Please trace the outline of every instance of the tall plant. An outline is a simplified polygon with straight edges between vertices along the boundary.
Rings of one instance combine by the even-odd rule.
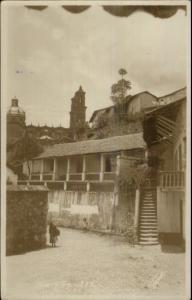
[[[131,88],[131,82],[128,80],[124,79],[124,77],[127,73],[128,72],[124,69],[122,67],[119,71],[121,78],[118,82],[113,84],[111,88],[111,100],[112,100],[114,104],[122,104],[125,100],[128,94],[128,90],[132,89]]]

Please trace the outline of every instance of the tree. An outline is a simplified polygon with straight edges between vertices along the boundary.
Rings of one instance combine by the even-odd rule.
[[[121,76],[122,77],[118,82],[113,84],[111,88],[111,98],[114,104],[123,104],[127,96],[128,90],[132,89],[131,88],[131,82],[129,80],[125,80],[124,77],[127,73],[128,72],[124,69],[122,67],[119,71],[119,73]]]
[[[21,169],[23,163],[26,162],[28,167],[29,174],[31,173],[29,161],[34,157],[40,154],[43,150],[42,146],[34,139],[28,136],[27,130],[26,129],[24,136],[15,143],[13,145],[9,145],[8,149],[7,150],[7,162],[16,172],[17,173],[21,173],[20,169]]]

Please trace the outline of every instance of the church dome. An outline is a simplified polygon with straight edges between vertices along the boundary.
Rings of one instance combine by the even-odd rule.
[[[12,98],[12,104],[10,108],[9,108],[7,113],[10,117],[10,115],[15,116],[21,116],[25,117],[25,113],[18,105],[18,99],[14,98],[13,100]]]

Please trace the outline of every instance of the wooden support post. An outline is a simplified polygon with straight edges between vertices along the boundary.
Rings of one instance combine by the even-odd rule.
[[[101,153],[100,160],[100,181],[103,181],[104,177],[104,168],[105,158],[103,153]]]
[[[41,166],[40,175],[40,181],[43,181],[43,177],[44,167],[44,161],[42,158],[41,162]]]
[[[121,157],[119,154],[116,159],[117,160],[116,163],[116,175],[119,176],[120,174],[120,167],[121,161]]]
[[[138,228],[139,222],[139,216],[140,200],[140,191],[137,187],[135,197],[135,210],[134,225],[137,229]]]
[[[163,219],[163,216],[159,214],[162,212],[160,212],[161,206],[160,208],[163,198],[161,201],[162,194],[162,190],[158,185],[157,190],[157,220],[158,228],[160,228],[160,220]]]
[[[83,164],[82,177],[82,181],[85,181],[86,173],[86,155],[84,155],[83,158]]]
[[[67,168],[66,181],[69,181],[70,171],[70,159],[68,156],[67,161]]]
[[[58,169],[57,160],[58,159],[54,158],[53,172],[53,180],[56,180],[57,178]]]
[[[67,189],[67,182],[65,180],[64,185],[64,191],[68,190]]]
[[[91,191],[90,190],[90,182],[87,182],[86,189],[87,192]]]

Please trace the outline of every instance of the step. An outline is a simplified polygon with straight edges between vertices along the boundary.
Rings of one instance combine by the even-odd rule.
[[[141,208],[144,207],[150,207],[148,206],[152,207],[151,206],[155,208],[156,206],[156,204],[152,202],[151,203],[147,202],[145,204],[144,202],[141,206]]]
[[[146,203],[142,205],[141,204],[141,209],[144,208],[152,208],[156,209],[156,205],[153,203]]]
[[[146,208],[148,209],[143,209],[140,211],[140,215],[145,214],[153,214],[157,215],[157,210],[155,209],[150,209]]]
[[[159,245],[159,244],[158,240],[157,242],[139,242],[139,245],[146,246],[148,246],[151,245],[149,246],[154,245]]]
[[[150,211],[152,210],[148,211],[150,210],[144,210],[146,211],[142,210],[140,212],[140,216],[145,215],[155,215],[156,217],[157,213],[156,215],[156,210]]]
[[[158,238],[154,237],[156,238],[151,238],[145,237],[147,238],[140,238],[139,241],[142,242],[147,242],[145,241],[150,242],[157,242],[158,240]]]
[[[148,212],[152,211],[151,212],[155,211],[156,212],[157,211],[156,207],[141,207],[141,211],[146,212],[144,211]]]
[[[153,228],[152,229],[158,228],[158,224],[156,222],[150,223],[152,222],[148,223],[150,222],[144,222],[140,223],[140,228],[142,229],[147,228],[151,228],[149,229]]]
[[[156,210],[157,208],[155,206],[151,207],[146,206],[148,207],[143,206],[142,205],[141,210]]]
[[[141,203],[149,202],[156,203],[156,200],[152,199],[142,199]]]
[[[145,239],[150,240],[155,240],[153,239],[157,240],[158,239],[158,235],[140,235],[139,238],[139,240],[147,240]]]
[[[158,229],[157,228],[153,228],[153,230],[150,229],[152,228],[144,229],[143,228],[139,230],[139,234],[147,234],[145,233],[150,234],[159,234],[158,231]]]
[[[143,230],[141,231],[140,229],[139,234],[141,235],[145,234],[149,234],[154,235],[154,234],[158,236],[158,231],[156,230],[153,231],[149,230]]]
[[[152,225],[157,224],[157,219],[154,220],[152,219],[149,220],[145,218],[145,219],[140,220],[140,225],[141,225],[144,224],[142,225],[148,224],[146,225],[151,224]]]
[[[140,218],[141,223],[143,221],[144,221],[148,220],[153,222],[155,219],[157,222],[157,219],[156,215],[152,216],[143,216],[143,214]]]
[[[145,225],[149,226],[151,223],[152,227],[153,225],[157,225],[158,222],[156,218],[155,220],[151,219],[149,220],[145,218],[145,219],[140,220],[139,225],[140,223],[140,227],[141,225]]]
[[[156,205],[155,205],[152,203],[146,203],[148,204],[143,204],[141,207],[141,209],[146,208],[147,209],[151,209],[149,208],[153,209],[156,209]]]
[[[149,233],[145,232],[147,233],[143,233],[141,234],[140,232],[140,236],[139,234],[140,238],[148,238],[153,237],[151,238],[155,237],[153,238],[158,238],[158,234],[157,233],[151,234],[153,233]]]
[[[143,241],[139,241],[139,244],[144,244],[142,245],[147,244],[149,245],[150,243],[152,245],[153,244],[157,244],[160,242],[157,240],[147,240],[149,241],[145,240],[146,241],[141,240]]]
[[[158,223],[156,219],[155,223],[154,221],[150,221],[148,222],[145,220],[140,221],[140,224],[138,225],[143,226],[151,226],[149,225],[154,226],[155,225],[156,227]]]
[[[155,231],[158,231],[158,226],[157,225],[151,226],[153,225],[148,226],[142,225],[144,226],[140,226],[140,233],[142,231],[143,232],[147,232],[145,231],[150,232],[151,230]]]
[[[140,214],[140,218],[143,218],[141,217],[146,218],[156,218],[157,220],[157,216],[155,212],[141,212]]]
[[[157,219],[157,215],[155,213],[153,214],[142,214],[140,215],[140,219],[146,220],[147,219]]]
[[[140,217],[140,221],[143,221],[150,220],[154,221],[154,219],[157,220],[157,216],[155,214],[153,215],[141,215]]]
[[[152,203],[156,204],[157,203],[153,200],[145,199],[140,203]]]

